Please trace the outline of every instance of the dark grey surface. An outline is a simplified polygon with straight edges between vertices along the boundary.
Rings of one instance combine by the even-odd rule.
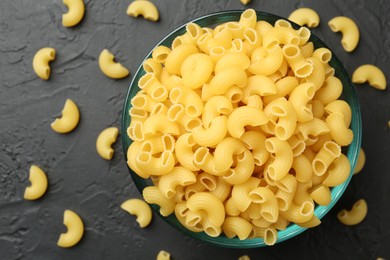
[[[120,204],[126,199],[140,196],[127,171],[119,138],[114,147],[117,153],[109,163],[98,156],[95,149],[96,138],[100,131],[109,126],[120,126],[122,106],[131,77],[121,80],[110,80],[101,73],[96,59],[103,48],[108,48],[116,55],[117,59],[134,73],[144,57],[156,43],[172,30],[192,19],[211,12],[232,9],[245,9],[238,0],[191,1],[187,0],[154,0],[160,12],[160,21],[156,23],[127,16],[126,9],[131,0],[86,0],[86,14],[81,24],[71,29],[62,27],[61,16],[66,9],[60,0],[0,0],[0,259],[155,259],[156,254],[163,249],[171,252],[173,259],[235,259],[246,253],[253,259],[374,259],[379,256],[390,258],[390,130],[386,125],[390,117],[389,90],[379,91],[364,85],[356,87],[361,104],[363,121],[363,138],[362,145],[366,152],[367,162],[363,172],[353,178],[345,194],[330,213],[324,218],[321,226],[307,231],[295,238],[269,248],[234,250],[211,246],[185,236],[171,227],[156,215],[151,225],[145,229],[139,228],[134,218],[120,209]],[[321,1],[253,0],[249,7],[287,17],[294,9],[304,6],[314,8],[321,17],[320,26],[313,31],[330,46],[351,74],[359,64],[370,63],[379,65],[389,77],[390,33],[390,2],[385,0]],[[344,52],[340,44],[340,36],[333,33],[327,28],[327,21],[337,15],[346,15],[355,20],[361,31],[361,39],[358,48],[351,54]],[[73,248],[63,249],[56,246],[58,235],[66,230],[62,222],[64,209],[73,209],[84,219],[85,235],[81,242]],[[57,134],[50,129],[50,123],[60,112],[67,97],[79,104],[82,119],[76,130],[68,135]],[[40,165],[48,174],[49,186],[47,194],[37,201],[23,200],[24,189],[28,183],[28,170],[31,164]],[[48,82],[37,78],[30,65],[36,50],[47,46],[57,49],[57,59],[51,64],[52,70],[51,78]],[[364,222],[354,227],[347,227],[338,222],[336,215],[340,209],[351,206],[359,198],[366,198],[370,212]]]

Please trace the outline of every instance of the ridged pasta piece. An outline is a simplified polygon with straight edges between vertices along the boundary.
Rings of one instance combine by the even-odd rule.
[[[289,15],[288,19],[302,26],[307,26],[310,28],[314,28],[318,26],[320,21],[320,18],[316,11],[312,9],[308,8],[298,8]]]
[[[216,196],[219,200],[223,201],[227,200],[226,199],[230,194],[232,187],[232,186],[225,181],[224,180],[222,177],[218,177],[217,180],[217,184],[216,188],[213,191],[209,192]]]
[[[312,161],[313,173],[318,176],[320,176],[324,175],[330,165],[335,159],[340,157],[341,155],[341,146],[333,141],[327,141],[323,146]]]
[[[350,52],[352,52],[357,46],[359,41],[360,35],[359,30],[355,22],[351,19],[347,17],[343,16],[339,16],[331,19],[328,23],[328,24],[330,28],[333,32],[341,32],[342,34],[342,38],[341,43],[345,51]]]
[[[151,153],[147,152],[142,152],[138,153],[137,157],[135,162],[138,168],[142,171],[144,175],[163,175],[168,173],[174,168],[175,162],[174,154],[172,152],[168,151],[163,151],[160,156],[156,158]]]
[[[255,203],[259,203],[260,205],[260,215],[266,220],[272,223],[274,223],[278,220],[279,216],[279,208],[276,196],[275,195],[271,190],[265,187],[258,187],[249,192],[249,196],[251,200]]]
[[[202,115],[202,120],[203,124],[206,128],[210,127],[212,120],[221,115],[226,115],[230,114],[233,110],[233,107],[231,102],[227,97],[223,96],[215,96],[211,98],[205,103]]]
[[[176,123],[172,122],[169,121],[166,115],[155,115],[148,117],[143,124],[143,133],[145,136],[149,136],[151,137],[160,134],[168,134],[173,135],[175,136],[180,134],[180,130],[178,125]]]
[[[214,64],[210,56],[202,53],[196,53],[188,56],[183,62],[180,69],[180,72],[184,86],[188,87],[192,89],[196,89],[202,87],[204,83],[208,80],[214,68]]]
[[[280,211],[288,211],[291,206],[293,202],[293,200],[297,187],[297,182],[295,181],[291,181],[292,186],[288,189],[292,191],[291,192],[286,190],[287,189],[280,189],[277,191],[275,195],[278,203],[278,207]]]
[[[170,253],[164,250],[161,250],[157,255],[156,260],[168,260],[172,259],[170,257]]]
[[[195,141],[197,143],[202,146],[207,146],[211,147],[215,146],[221,141],[224,139],[227,133],[228,129],[228,119],[224,116],[218,116],[212,120],[208,129],[206,129],[202,126],[196,127],[192,130],[192,134]]]
[[[325,80],[325,69],[323,64],[319,58],[315,57],[310,57],[306,60],[313,64],[313,70],[311,74],[305,78],[304,79],[305,83],[306,82],[312,83],[315,87],[315,89],[316,91],[320,89],[323,84]]]
[[[148,95],[143,93],[142,94],[138,94],[131,99],[131,103],[134,108],[139,109],[146,110],[144,111],[150,112],[152,111],[154,107],[158,102],[156,101]]]
[[[250,60],[246,54],[245,53],[235,52],[230,52],[232,53],[227,53],[222,56],[217,62],[214,70],[216,74],[228,68],[234,67],[238,67],[240,69],[244,71],[248,68],[250,64]]]
[[[260,182],[260,180],[259,179],[254,177],[250,177],[247,181],[241,184],[235,185],[233,187],[231,196],[238,209],[242,212],[243,212],[248,208],[252,201],[249,194],[253,189],[257,187]]]
[[[248,78],[248,82],[247,85],[244,89],[244,95],[247,97],[254,95],[265,96],[272,95],[277,93],[277,90],[273,81],[267,77],[262,75],[255,75]]]
[[[283,54],[287,62],[290,66],[293,71],[295,76],[301,78],[307,77],[311,75],[313,71],[313,64],[306,60],[303,56],[298,46],[291,44],[286,44],[282,49]]]
[[[232,238],[236,236],[241,240],[243,240],[247,239],[250,235],[252,231],[252,224],[246,220],[242,218],[238,217],[227,217],[224,222],[222,226],[222,229],[227,238]]]
[[[168,56],[172,50],[168,47],[162,45],[155,47],[152,53],[152,60],[153,60],[161,65],[162,64],[164,64]]]
[[[293,89],[299,85],[299,84],[298,80],[294,77],[290,76],[286,76],[275,83],[275,86],[277,90],[277,94],[264,97],[263,102],[264,100],[264,104],[267,104],[276,99],[281,97],[285,97],[285,96],[290,94]]]
[[[221,172],[225,172],[232,166],[233,162],[233,156],[242,154],[246,149],[244,144],[241,140],[231,137],[226,137],[220,142],[218,144],[215,149],[214,154],[215,166],[217,171]]]
[[[314,203],[307,201],[306,201],[299,205],[291,204],[291,205],[288,210],[280,212],[280,215],[290,221],[293,222],[298,223],[296,224],[303,223],[309,221],[312,217],[314,213]]]
[[[304,155],[302,154],[293,158],[292,169],[294,169],[295,173],[295,177],[297,181],[302,182],[302,183],[310,181],[312,179],[313,169],[312,171],[312,166],[310,160]]]
[[[275,154],[275,158],[273,162],[267,167],[267,171],[270,177],[274,180],[279,180],[286,176],[291,168],[293,160],[293,156],[292,151],[290,145],[286,141],[282,141],[275,137],[270,137],[265,142],[265,147],[271,154]]]
[[[271,49],[267,49],[260,47],[253,51],[251,58],[251,64],[248,68],[248,71],[252,73],[252,74],[268,76],[272,74],[278,70],[281,66],[283,62],[283,54],[281,48],[278,46],[276,46]]]
[[[230,115],[227,121],[227,129],[232,137],[239,138],[243,135],[245,131],[244,127],[249,125],[252,126],[258,126],[267,123],[268,119],[263,112],[259,110],[252,107],[245,106],[241,106],[241,107],[234,109]]]
[[[257,20],[257,16],[256,12],[252,9],[247,9],[242,13],[240,17],[239,22],[243,27],[244,29],[249,28],[255,28]]]
[[[308,42],[300,46],[299,47],[301,52],[304,58],[308,58],[313,56],[314,51],[314,47],[313,42]]]
[[[224,47],[220,46],[215,46],[217,47],[212,47],[209,51],[209,56],[215,65],[227,52],[227,51]]]
[[[166,198],[159,189],[158,187],[154,186],[149,186],[145,188],[144,188],[142,192],[144,198],[147,203],[151,204],[155,204],[159,206],[160,207],[159,211],[162,216],[168,216],[174,212],[175,208],[175,202],[171,199]]]
[[[232,86],[225,92],[224,96],[228,98],[231,102],[231,103],[236,104],[243,100],[243,93],[242,88],[236,86]]]
[[[327,186],[332,187],[338,186],[339,185],[346,181],[349,176],[351,169],[350,161],[349,160],[344,154],[340,154],[340,157],[339,157],[329,166],[328,171],[328,175],[324,181],[322,183]]]
[[[312,182],[312,180],[311,180],[307,182],[297,182],[297,186],[296,191],[293,197],[293,201],[292,202],[297,205],[300,205],[306,201],[312,202],[313,201],[311,197],[309,192],[313,185]]]
[[[323,135],[330,132],[329,126],[322,120],[317,118],[313,118],[313,119],[307,122],[298,124],[297,130],[298,129],[302,136],[303,140],[305,140],[311,137],[316,137],[320,135]]]
[[[190,22],[186,26],[186,33],[181,36],[183,44],[184,43],[189,43],[196,44],[196,43],[200,36],[202,36],[204,32],[200,26],[198,24]]]
[[[159,188],[162,193],[168,198],[173,198],[176,193],[176,188],[178,185],[183,186],[187,186],[192,184],[196,182],[196,178],[195,173],[185,168],[180,166],[176,166],[168,173],[161,176],[159,183]]]
[[[326,122],[329,128],[330,132],[330,133],[333,138],[338,144],[342,146],[346,146],[350,144],[353,140],[354,135],[351,129],[349,129],[347,125],[345,123],[345,117],[342,113],[336,112],[331,114],[326,118]]]
[[[263,37],[266,32],[273,28],[273,26],[271,24],[264,20],[260,20],[256,22],[255,30],[259,32],[259,34]]]
[[[262,133],[255,131],[246,131],[241,137],[240,139],[244,142],[247,149],[251,150],[254,158],[254,163],[259,166],[264,165],[266,161],[267,161],[269,157],[269,153],[265,147],[265,142],[266,138]]]
[[[267,228],[255,230],[256,237],[260,237],[264,239],[264,243],[269,246],[273,245],[276,243],[278,236],[278,234],[275,228],[273,227],[267,227]]]
[[[215,226],[218,227],[222,226],[225,219],[225,212],[224,207],[221,201],[214,195],[210,193],[206,192],[202,192],[195,194],[188,199],[187,205],[190,210],[194,212],[204,211],[207,219]]]
[[[312,228],[317,226],[321,224],[321,220],[319,219],[314,215],[313,216],[309,221],[301,223],[298,223],[297,225],[304,228]]]
[[[296,112],[297,116],[297,121],[300,122],[307,122],[313,119],[313,114],[311,109],[308,104],[313,98],[313,97],[315,93],[315,87],[313,83],[309,82],[308,83],[304,83],[299,85],[290,93],[289,100],[288,100],[294,108]]]
[[[228,169],[228,172],[222,177],[226,180],[225,181],[233,185],[241,184],[247,180],[252,176],[254,169],[255,164],[254,163],[254,159],[253,155],[249,150],[245,149],[245,151],[237,156],[237,162],[235,167],[233,168]]]
[[[324,206],[328,205],[331,201],[332,198],[330,189],[327,186],[323,185],[319,185],[315,187],[311,190],[311,196],[315,202],[319,205]]]
[[[164,66],[159,77],[160,82],[165,86],[168,91],[177,86],[183,84],[181,83],[181,79],[179,76],[170,74]]]
[[[241,68],[235,67],[228,67],[216,74],[215,75],[213,79],[211,81],[209,86],[210,92],[214,94],[215,95],[220,95],[225,93],[227,89],[228,89],[232,86],[244,87],[247,83],[247,75],[244,70],[239,69]]]
[[[332,56],[332,53],[329,49],[323,47],[315,49],[312,56],[318,58],[323,64],[327,64],[331,60]]]
[[[290,44],[293,45],[297,45],[300,43],[300,39],[297,33],[294,29],[286,27],[274,27],[266,32],[263,37],[263,46],[268,50],[272,50],[276,46],[281,44],[286,45]]]
[[[365,64],[358,67],[353,73],[352,78],[352,82],[355,83],[361,84],[365,82],[368,82],[370,86],[380,90],[385,90],[387,86],[387,81],[385,76],[382,70],[377,67],[377,66],[369,64]]]
[[[365,164],[366,158],[365,153],[363,149],[364,148],[360,148],[358,157],[356,165],[354,171],[354,175],[360,172],[363,168]]]
[[[150,177],[150,173],[148,172],[143,171],[137,166],[136,159],[138,155],[140,149],[141,143],[136,141],[133,141],[131,145],[129,147],[127,151],[127,165],[139,176],[145,179]]]
[[[363,199],[359,199],[361,200],[356,201],[352,207],[353,208],[349,211],[345,210],[345,209],[340,211],[337,216],[340,222],[346,225],[356,225],[362,222],[365,218],[367,214],[368,209],[366,201]]]
[[[177,139],[175,146],[175,154],[177,159],[180,163],[182,165],[186,168],[192,171],[198,171],[200,168],[196,166],[195,165],[193,161],[194,157],[194,149],[196,145],[191,133],[187,133],[182,135]]]
[[[342,100],[336,100],[331,102],[325,106],[325,111],[329,114],[331,114],[337,112],[342,113],[344,117],[344,121],[346,126],[349,127],[351,122],[352,116],[352,111],[349,105],[346,101]]]
[[[246,50],[246,54],[249,56],[251,55],[254,50],[260,46],[261,46],[262,39],[261,37],[255,29],[251,28],[246,28],[244,31],[244,39],[243,43]]]
[[[154,100],[159,102],[163,102],[167,99],[168,95],[168,91],[167,89],[158,79],[153,73],[146,73],[145,75],[141,77],[138,83],[139,87],[143,90]]]
[[[198,53],[198,50],[196,46],[192,44],[181,44],[181,45],[172,50],[167,56],[166,60],[165,61],[165,67],[170,74],[176,75],[180,75],[180,73],[181,67],[185,59],[191,55],[191,54]]]

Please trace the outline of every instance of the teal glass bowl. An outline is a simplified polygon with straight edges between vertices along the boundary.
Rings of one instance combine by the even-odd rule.
[[[343,149],[343,153],[346,154],[351,164],[351,172],[347,180],[339,186],[332,188],[332,199],[330,204],[326,206],[316,206],[314,214],[320,219],[325,216],[341,197],[350,181],[356,164],[361,143],[362,129],[361,115],[358,100],[354,88],[346,71],[337,57],[333,53],[332,58],[329,64],[335,69],[335,74],[341,81],[343,85],[343,90],[341,98],[349,104],[352,110],[352,119],[350,127],[354,134],[354,138],[351,144]],[[262,238],[257,238],[241,240],[237,238],[228,238],[223,235],[216,237],[211,237],[204,233],[196,233],[189,230],[182,226],[173,213],[169,217],[164,217],[160,215],[158,206],[152,205],[153,210],[172,226],[190,236],[208,243],[219,246],[233,248],[253,248],[266,246]],[[138,87],[138,81],[145,73],[141,64],[134,76],[130,85],[124,105],[122,119],[121,132],[121,136],[124,154],[127,162],[127,150],[132,142],[127,135],[127,129],[130,124],[130,120],[129,111],[131,107],[130,101],[140,89]],[[231,21],[238,21],[243,11],[225,11],[206,15],[190,21],[204,27],[214,27],[219,24]],[[307,229],[294,224],[290,224],[284,231],[278,231],[278,236],[277,243],[291,238],[303,232]],[[162,45],[170,47],[174,38],[185,33],[186,29],[184,24],[172,32],[159,42],[155,47]],[[152,185],[151,180],[146,180],[140,177],[129,168],[130,175],[141,194],[145,187]],[[258,20],[264,20],[272,24],[279,19],[286,19],[272,14],[261,12],[257,12],[257,16]],[[331,49],[312,33],[310,39],[316,48],[325,47]],[[292,22],[293,28],[298,29],[300,26]],[[152,50],[145,59],[150,58],[152,54]]]

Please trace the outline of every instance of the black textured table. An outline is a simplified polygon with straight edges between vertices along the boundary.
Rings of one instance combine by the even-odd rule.
[[[154,0],[160,12],[160,21],[156,23],[127,16],[125,11],[131,0],[86,0],[86,12],[83,22],[74,28],[64,28],[61,23],[61,16],[66,9],[60,0],[0,0],[0,259],[155,259],[156,254],[163,249],[169,251],[175,259],[235,259],[246,253],[253,259],[375,259],[380,256],[390,259],[390,129],[387,125],[390,115],[389,90],[379,91],[366,85],[356,86],[361,105],[363,122],[363,138],[362,145],[366,152],[367,162],[362,172],[353,178],[345,194],[325,218],[320,226],[305,232],[295,238],[268,248],[234,250],[211,246],[185,236],[155,215],[151,225],[145,229],[140,229],[134,217],[120,209],[120,204],[127,199],[140,196],[128,173],[119,138],[114,147],[116,151],[112,161],[106,161],[99,157],[95,148],[96,139],[101,130],[110,126],[120,127],[123,103],[131,77],[121,80],[112,80],[104,76],[98,67],[97,58],[102,49],[108,48],[116,55],[117,59],[134,73],[144,57],[159,40],[175,28],[195,18],[211,12],[233,9],[245,9],[238,0],[191,1],[187,0]],[[390,2],[384,0],[314,1],[253,0],[249,7],[287,17],[297,7],[311,7],[319,13],[322,22],[313,32],[330,45],[350,74],[359,64],[368,63],[379,65],[390,78]],[[340,36],[331,32],[326,22],[338,15],[345,15],[357,22],[361,32],[360,44],[352,54],[344,52],[340,44]],[[60,233],[66,230],[62,223],[64,209],[72,209],[81,216],[85,224],[85,234],[80,243],[73,248],[63,249],[56,245]],[[50,124],[60,113],[67,97],[79,104],[81,120],[76,130],[66,136],[51,131]],[[49,186],[47,193],[38,201],[27,201],[22,198],[28,181],[28,171],[31,164],[40,165],[48,174]],[[340,209],[351,206],[359,198],[366,198],[369,209],[368,217],[358,226],[348,227],[338,222],[336,215]],[[35,52],[42,47],[54,47],[57,51],[56,60],[51,63],[52,71],[50,81],[43,81],[34,74],[31,65]]]

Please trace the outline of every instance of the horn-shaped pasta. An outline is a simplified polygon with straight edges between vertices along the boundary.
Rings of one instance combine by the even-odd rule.
[[[336,100],[331,102],[325,107],[325,111],[329,114],[335,113],[338,112],[344,115],[344,121],[347,127],[349,127],[351,122],[352,116],[352,111],[348,103],[343,100]]]
[[[85,10],[84,1],[82,0],[63,0],[63,2],[68,8],[68,12],[63,14],[62,18],[62,22],[63,26],[68,27],[72,27],[78,24],[82,19],[84,15]]]
[[[53,123],[52,121],[51,127],[55,132],[65,134],[63,133],[68,133],[75,129],[78,124],[80,116],[79,110],[77,106],[71,99],[67,99],[65,103],[64,107],[61,113],[62,114],[60,118],[56,118]]]
[[[145,188],[144,188],[142,192],[142,194],[146,202],[150,204],[155,204],[159,206],[160,208],[159,213],[163,216],[168,216],[174,212],[175,208],[175,202],[171,199],[169,199],[163,195],[159,188],[155,186],[149,186]]]
[[[380,90],[385,90],[387,86],[387,81],[383,71],[376,66],[369,64],[359,66],[353,73],[352,78],[353,83],[356,83],[361,84],[365,82],[367,82],[373,87]]]
[[[235,52],[231,52],[233,53],[227,53],[220,58],[216,64],[214,69],[216,74],[220,73],[220,72],[225,70],[225,69],[233,67],[237,67],[242,70],[244,71],[248,68],[250,64],[250,60],[247,55],[244,54],[246,53]]]
[[[114,56],[109,50],[105,49],[100,53],[98,62],[101,70],[106,76],[114,79],[118,79],[123,78],[129,75],[129,71],[123,66],[121,64],[114,61]]]
[[[218,116],[212,120],[208,129],[206,129],[202,126],[196,127],[192,130],[192,134],[194,139],[196,143],[202,146],[206,146],[213,147],[217,145],[218,143],[224,139],[227,133],[228,129],[228,119],[224,116]]]
[[[265,96],[272,95],[277,93],[277,90],[273,81],[268,77],[261,75],[255,75],[248,78],[248,82],[246,87],[244,89],[244,95],[248,97],[254,95]]]
[[[297,223],[303,223],[309,221],[312,217],[314,213],[314,203],[307,201],[306,201],[299,205],[291,204],[290,208],[288,210],[284,211],[280,211],[280,215],[284,218],[290,221]]]
[[[295,30],[291,28],[285,27],[274,27],[266,32],[263,37],[263,45],[267,50],[271,50],[275,48],[276,46],[281,44],[286,45],[297,45],[301,42],[299,36]]]
[[[197,93],[194,90],[187,87],[174,87],[170,92],[169,97],[172,103],[180,103],[184,105],[185,107],[185,112],[188,116],[193,117],[197,117],[201,115],[203,111],[203,103],[201,99]]]
[[[346,181],[350,174],[351,168],[351,167],[350,163],[348,159],[344,154],[340,154],[340,157],[333,161],[333,163],[329,166],[328,170],[328,174],[326,178],[323,182],[323,184],[330,187],[334,187],[339,185]]]
[[[215,96],[211,98],[205,103],[202,116],[202,120],[203,124],[206,128],[210,127],[212,120],[221,115],[225,115],[229,114],[233,111],[233,107],[231,101],[227,98],[224,96]]]
[[[270,137],[265,142],[265,146],[269,153],[275,154],[275,158],[273,162],[267,167],[267,171],[270,177],[275,181],[280,180],[288,174],[288,172],[291,168],[293,160],[293,156],[292,151],[290,146],[287,141],[282,141],[275,137]]]
[[[330,133],[333,138],[336,142],[342,146],[346,146],[350,144],[352,142],[354,135],[351,129],[349,129],[347,124],[345,122],[345,117],[342,113],[338,112],[335,112],[331,114],[326,118],[326,122],[330,130]]]
[[[223,70],[222,70],[214,76],[214,77],[211,81],[209,87],[210,92],[214,94],[215,95],[220,95],[225,93],[227,89],[234,85],[241,88],[245,86],[247,83],[247,75],[244,70],[239,69],[241,68],[235,67],[229,67]]]
[[[341,153],[341,149],[340,145],[332,141],[327,141],[320,150],[315,157],[312,162],[313,171],[315,175],[320,176],[324,175],[330,165],[336,158],[340,157]]]
[[[184,86],[188,87],[192,89],[196,89],[202,87],[204,83],[208,80],[214,68],[214,64],[212,60],[209,55],[204,54],[200,53],[196,53],[188,56],[184,61],[181,66],[180,72]]]
[[[221,201],[214,195],[210,193],[206,192],[201,192],[196,194],[195,194],[188,199],[187,205],[190,211],[197,212],[204,211],[207,219],[216,227],[221,227],[225,219],[225,212],[224,207]]]
[[[241,240],[247,239],[250,235],[252,231],[252,224],[246,220],[240,217],[227,217],[224,222],[222,226],[222,229],[227,238],[232,238],[236,236]]]
[[[143,175],[163,175],[168,173],[174,168],[175,162],[174,156],[172,152],[168,151],[164,151],[161,155],[161,156],[157,158],[152,155],[151,153],[147,152],[142,152],[138,153],[137,157],[135,162],[137,166],[143,173]]]
[[[194,161],[194,155],[195,157],[193,150],[196,144],[190,132],[182,135],[177,139],[175,147],[175,151],[176,157],[180,163],[182,165],[192,171],[197,171],[201,168],[195,166],[193,159]]]
[[[134,141],[133,141],[129,147],[127,151],[127,165],[139,176],[145,179],[150,177],[150,176],[149,172],[145,172],[143,171],[137,166],[136,159],[140,150],[141,144],[140,142]]]
[[[227,121],[227,129],[232,137],[239,138],[243,135],[245,131],[244,126],[258,126],[266,124],[268,121],[268,119],[264,113],[264,112],[255,108],[247,106],[243,106],[235,109],[233,111],[230,115]]]
[[[243,183],[251,177],[253,173],[255,164],[254,163],[254,157],[252,153],[248,150],[246,148],[245,151],[237,156],[237,164],[234,168],[228,169],[228,173],[223,176],[226,182],[231,183],[229,184],[235,185]]]
[[[54,60],[56,55],[56,52],[54,48],[52,48],[47,47],[39,50],[37,52],[34,56],[32,64],[33,69],[37,76],[41,78],[41,79],[48,80],[50,76],[51,69],[49,65],[49,62]]]
[[[291,92],[291,93],[288,101],[291,103],[295,110],[297,115],[297,121],[300,122],[305,122],[309,121],[313,119],[313,114],[308,104],[309,101],[311,101],[315,93],[315,87],[313,83],[304,83],[299,85]]]
[[[248,208],[252,201],[250,197],[250,192],[258,186],[260,182],[260,179],[254,177],[250,177],[246,182],[236,185],[233,186],[231,196],[237,208],[242,212],[243,212]]]
[[[173,122],[169,121],[166,115],[152,115],[145,120],[143,124],[143,133],[145,136],[149,136],[151,137],[157,134],[165,134],[178,135],[180,134],[180,130],[178,124]]]
[[[173,197],[176,193],[176,188],[178,185],[183,186],[187,186],[192,184],[196,182],[196,178],[195,173],[183,167],[179,166],[178,167],[174,167],[173,170],[166,174],[162,175],[159,182],[159,186],[160,190],[163,194],[165,196],[168,198],[173,198]]]
[[[24,199],[29,200],[34,200],[38,199],[43,196],[47,189],[48,183],[47,177],[44,171],[39,167],[35,165],[30,166],[29,175],[29,180],[31,184],[30,186],[26,187],[24,195]]]
[[[303,183],[311,180],[313,172],[311,163],[310,161],[305,155],[301,154],[301,155],[294,157],[292,167],[293,170],[294,168],[296,180]]]
[[[266,220],[272,223],[274,223],[278,220],[279,216],[279,209],[277,199],[274,194],[270,189],[263,187],[257,187],[250,192],[249,195],[252,201],[261,205],[260,208],[260,215]]]
[[[259,166],[265,164],[269,157],[269,153],[265,147],[265,142],[266,138],[262,133],[255,131],[246,131],[241,137],[240,139],[245,143],[247,149],[252,150],[252,153],[254,157],[254,163]]]
[[[176,75],[180,75],[180,71],[183,63],[187,57],[188,57],[192,54],[198,53],[198,50],[196,46],[192,44],[181,44],[181,45],[172,50],[168,55],[165,61],[165,67],[170,74]]]
[[[339,212],[337,216],[340,222],[346,225],[356,225],[358,224],[364,220],[367,214],[368,209],[366,201],[363,199],[359,199],[361,200],[356,201],[352,207],[353,208],[349,211],[348,211],[344,209]]]
[[[318,26],[320,21],[320,18],[318,14],[313,9],[307,8],[299,8],[294,11],[289,15],[288,19],[302,26],[307,26],[310,28],[314,28]]]
[[[84,231],[84,225],[82,220],[79,216],[79,215],[74,212],[70,210],[65,210],[64,214],[63,223],[67,228],[67,232],[61,234],[58,240],[57,245],[61,247],[66,248],[71,247],[77,244],[81,239],[83,235]]]
[[[342,34],[342,38],[341,43],[345,51],[350,52],[351,52],[355,49],[358,44],[360,35],[359,30],[357,26],[353,20],[347,17],[343,16],[339,16],[331,19],[328,23],[328,24],[330,28],[333,32],[341,32]]]
[[[268,76],[272,74],[278,70],[281,66],[283,62],[283,55],[282,51],[280,47],[276,45],[273,49],[267,49],[260,47],[253,51],[251,58],[251,64],[248,68],[249,72],[254,74]]]
[[[159,14],[158,10],[154,4],[152,2],[148,1],[141,1],[137,0],[135,1],[134,1],[129,5],[127,10],[127,14],[134,17],[138,17],[140,15],[144,17],[145,19],[153,21],[157,21],[159,18]]]
[[[139,224],[141,228],[143,228],[149,225],[152,219],[152,212],[150,206],[144,201],[140,199],[130,199],[125,201],[121,204],[121,208],[126,211],[130,214],[136,216],[136,220]]]
[[[118,128],[114,127],[111,127],[104,129],[99,135],[96,142],[96,148],[98,153],[102,158],[107,160],[111,160],[114,154],[114,150],[111,146],[116,140],[119,132]]]
[[[285,58],[287,62],[290,66],[295,75],[296,76],[302,78],[307,77],[312,74],[313,70],[313,64],[304,58],[298,46],[292,44],[288,44],[283,47],[282,51]]]
[[[233,162],[233,156],[236,155],[242,154],[245,150],[246,149],[244,144],[242,141],[232,137],[227,137],[220,142],[219,142],[215,149],[214,154],[214,158],[215,162],[216,170],[220,172],[224,172],[226,171],[232,166]]]
[[[340,96],[342,92],[343,88],[341,81],[337,78],[333,76],[331,76],[326,79],[321,88],[317,91],[316,92],[313,99],[321,101],[324,105],[326,105],[333,101],[337,100]]]

